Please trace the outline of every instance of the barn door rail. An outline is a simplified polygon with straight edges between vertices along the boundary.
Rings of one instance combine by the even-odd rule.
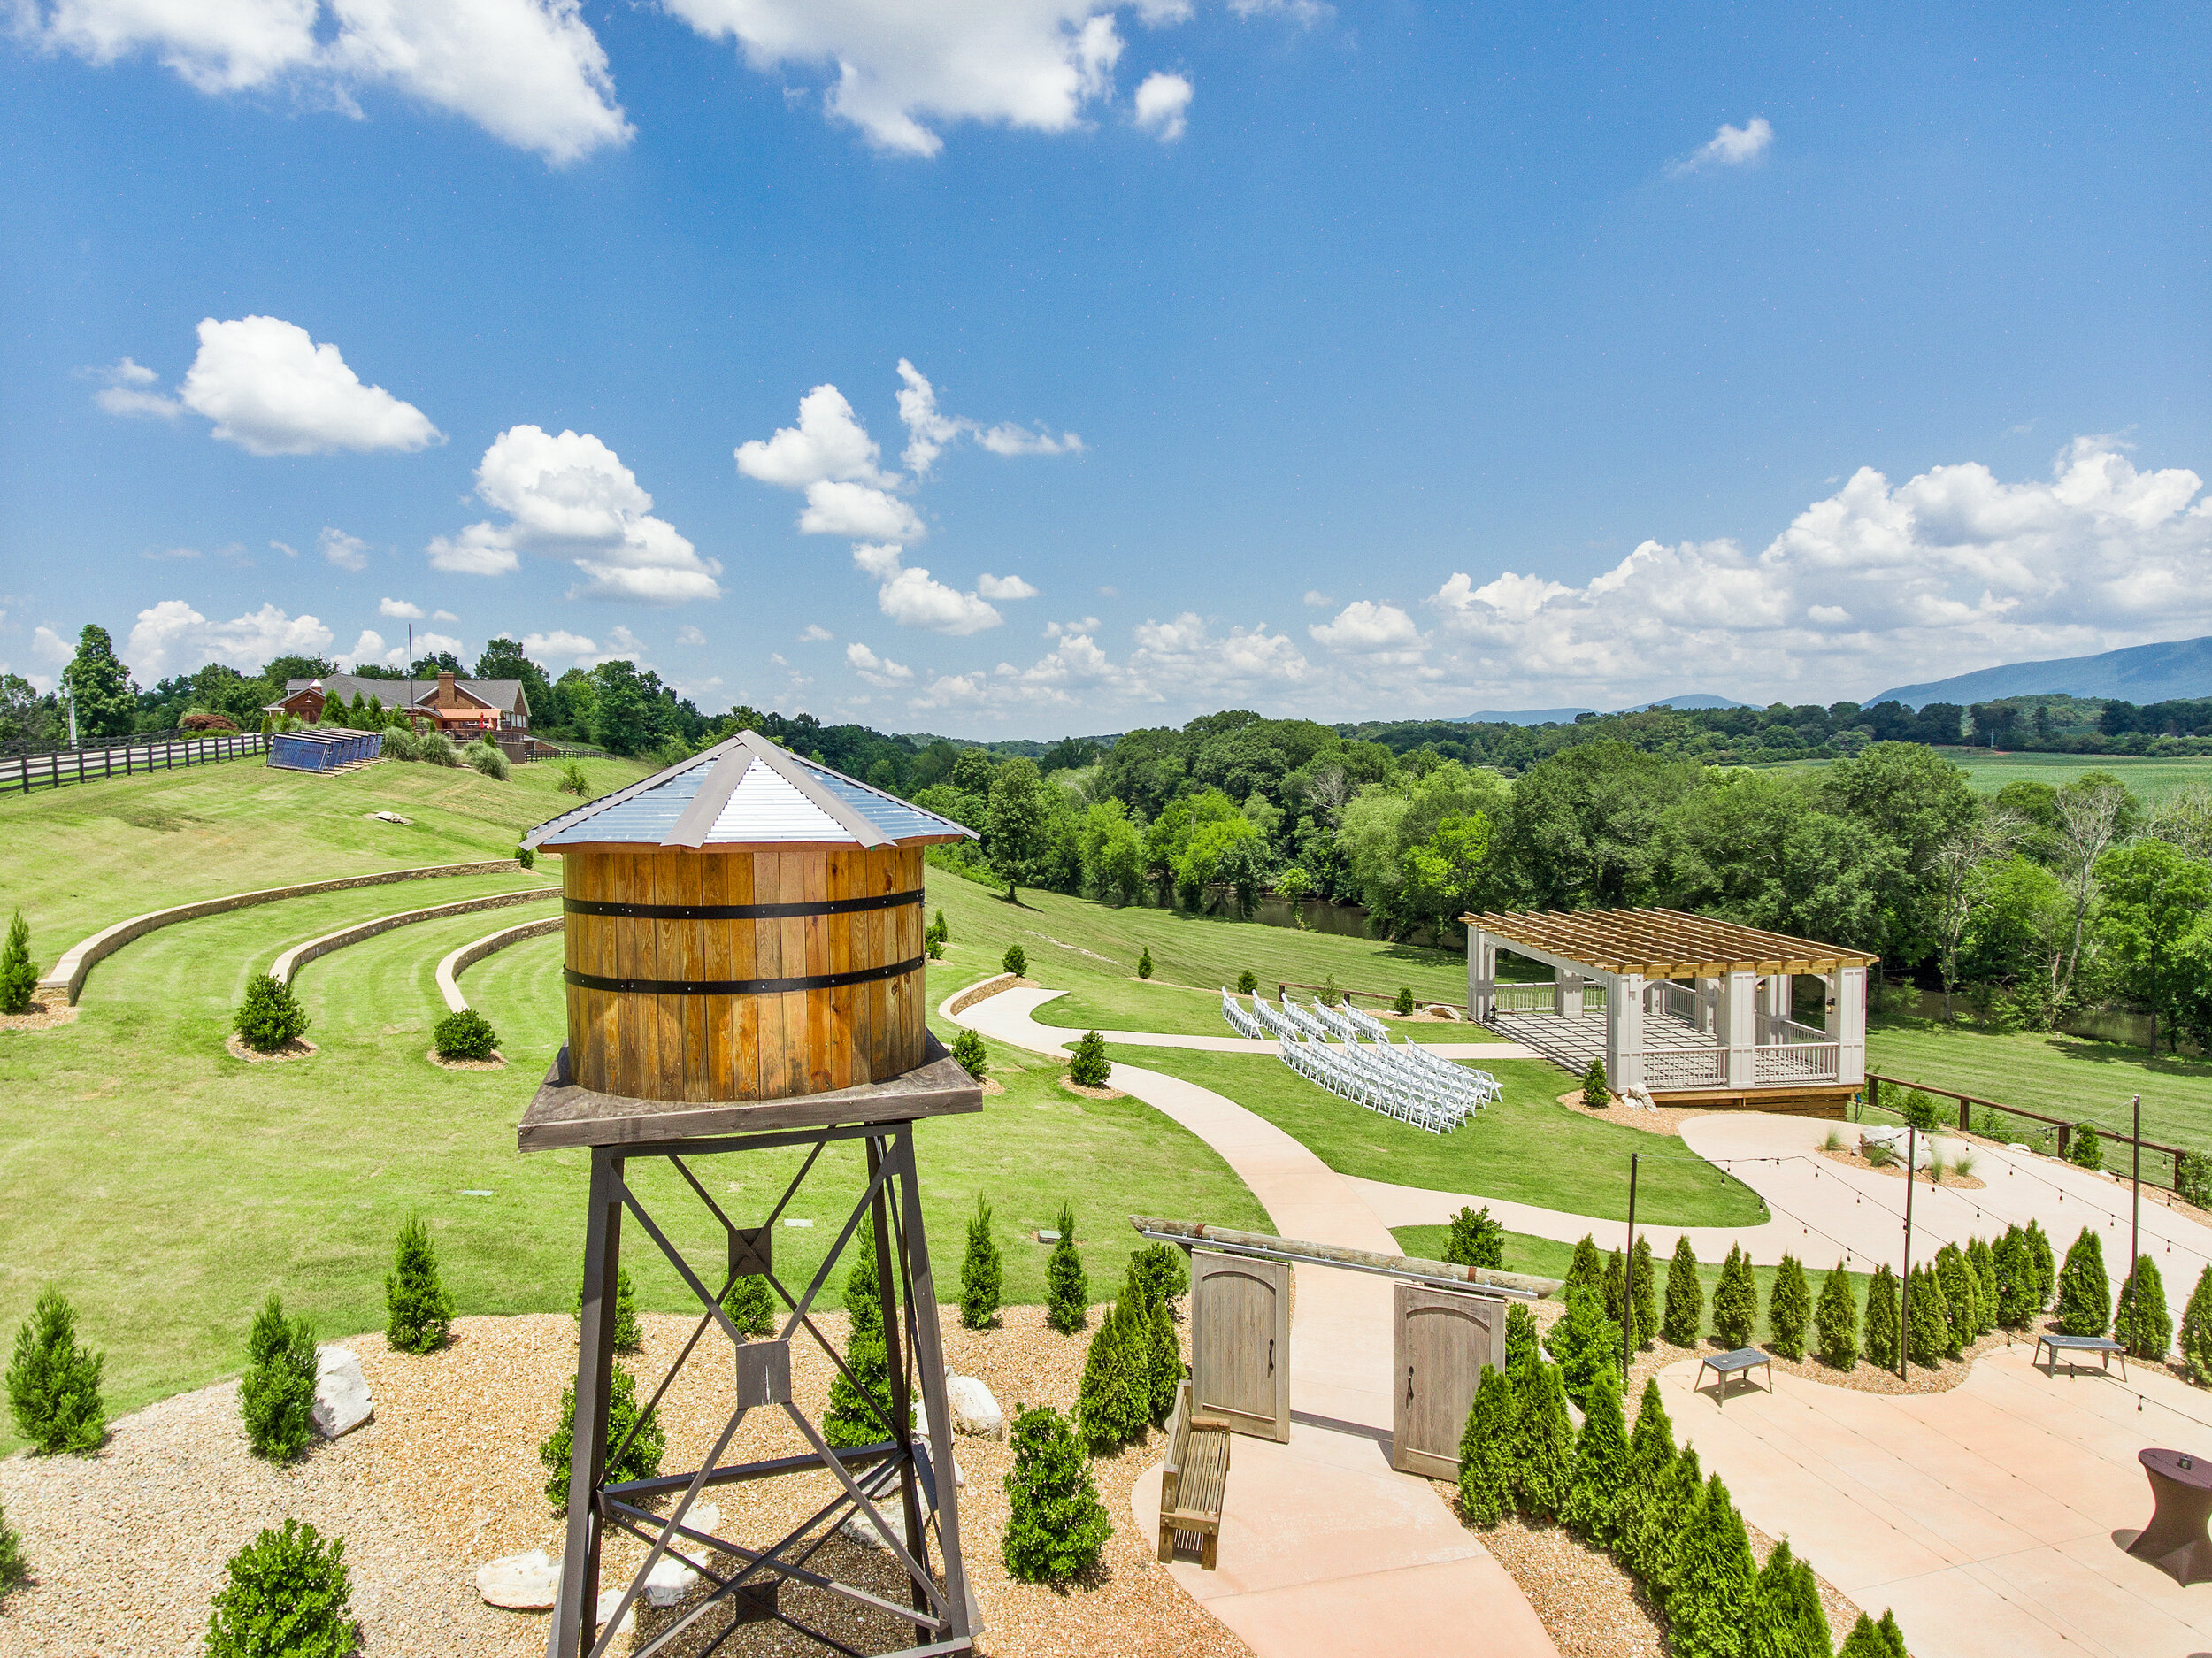
[[[1194,1223],[1132,1216],[1132,1228],[1142,1238],[1189,1249],[1202,1247],[1210,1251],[1250,1258],[1357,1271],[1446,1289],[1478,1289],[1492,1294],[1533,1301],[1558,1293],[1563,1280],[1338,1247]]]

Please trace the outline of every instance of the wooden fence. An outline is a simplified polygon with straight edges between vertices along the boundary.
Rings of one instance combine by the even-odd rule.
[[[1878,1085],[1957,1101],[1957,1128],[1974,1132],[1970,1118],[1974,1107],[2055,1127],[2058,1157],[2069,1161],[2073,1132],[2081,1128],[2124,1148],[2138,1143],[2131,1135],[2076,1119],[2062,1118],[1914,1081],[1868,1072],[1870,1102],[1894,1113],[1898,1106],[1878,1097]],[[2158,1183],[2180,1190],[2184,1158],[2190,1155],[2189,1149],[2143,1139],[2139,1143],[2143,1152],[2165,1159],[2165,1179]],[[2158,1171],[2154,1163],[2146,1173],[2154,1179]]]
[[[210,764],[265,753],[271,738],[258,732],[174,739],[89,749],[61,750],[42,754],[21,754],[0,757],[0,792],[29,793],[34,787],[53,787]]]

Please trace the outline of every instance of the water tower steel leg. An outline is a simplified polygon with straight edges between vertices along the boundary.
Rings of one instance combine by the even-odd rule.
[[[898,1292],[908,1276],[906,1239],[900,1236],[898,1258],[895,1264],[886,1191],[879,1183],[872,1203],[872,1240],[891,1400],[893,1436],[903,1453],[900,1473],[902,1515],[910,1553],[926,1570],[929,1563],[926,1540],[924,1536],[912,1455],[912,1400],[903,1355],[915,1344],[902,1344],[899,1327],[902,1311]],[[866,1163],[872,1184],[884,1167],[887,1140],[872,1136],[865,1142]],[[910,1600],[917,1611],[931,1611],[920,1584],[910,1583]]]
[[[593,1148],[580,1310],[580,1327],[568,1515],[560,1590],[548,1640],[548,1658],[580,1658],[595,1642],[601,1538],[595,1498],[603,1478],[612,1375],[623,1198],[623,1161],[608,1148]]]
[[[904,1250],[913,1275],[910,1301],[913,1309],[917,1365],[930,1428],[929,1454],[940,1495],[936,1506],[949,1634],[955,1642],[971,1639],[976,1631],[972,1617],[972,1604],[961,1550],[950,1416],[946,1400],[945,1370],[933,1270],[925,1236],[911,1123],[902,1124],[889,1147],[901,1196],[905,1233]]]

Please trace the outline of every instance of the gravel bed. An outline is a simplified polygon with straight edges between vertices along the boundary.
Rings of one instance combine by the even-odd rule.
[[[1693,1118],[1717,1114],[1710,1106],[1686,1108],[1655,1106],[1650,1109],[1628,1106],[1617,1097],[1613,1105],[1601,1111],[1593,1111],[1583,1105],[1578,1088],[1555,1096],[1558,1104],[1578,1115],[1633,1128],[1662,1137],[1678,1137],[1683,1125]]]
[[[1828,1160],[1887,1178],[1904,1178],[1904,1171],[1901,1161],[1894,1160],[1880,1164],[1874,1163],[1853,1148],[1823,1148],[1820,1154]],[[1962,1190],[1985,1190],[1986,1183],[1977,1176],[1961,1173],[1947,1166],[1939,1182],[1927,1171],[1916,1171],[1915,1178],[1932,1186],[1942,1186]]]
[[[564,1530],[543,1494],[536,1444],[552,1427],[575,1361],[575,1323],[564,1314],[459,1319],[448,1348],[424,1357],[390,1352],[374,1333],[342,1343],[359,1355],[375,1401],[373,1423],[281,1470],[251,1457],[240,1425],[234,1380],[176,1397],[118,1421],[96,1456],[0,1460],[0,1502],[22,1532],[36,1578],[0,1615],[0,1655],[62,1653],[196,1654],[227,1557],[262,1529],[293,1516],[345,1539],[365,1654],[536,1655],[544,1648],[546,1616],[486,1608],[473,1588],[474,1570],[490,1558],[540,1547],[558,1557]],[[1093,1466],[1115,1532],[1094,1577],[1064,1593],[1010,1581],[998,1554],[1011,1450],[1004,1442],[961,1439],[963,1551],[985,1625],[982,1651],[1025,1658],[1100,1654],[1235,1658],[1248,1650],[1178,1586],[1128,1520],[1130,1489],[1164,1448],[1159,1436]],[[942,1324],[949,1368],[985,1380],[1010,1416],[1018,1403],[1072,1404],[1087,1339],[1050,1332],[1039,1308],[1010,1308],[996,1329],[968,1332],[952,1314]],[[663,1401],[671,1470],[702,1461],[726,1417],[729,1366],[703,1346]],[[757,1541],[781,1534],[829,1498],[833,1484],[826,1473],[721,1489],[722,1535]],[[784,1607],[865,1651],[910,1642],[910,1627],[815,1591],[787,1591]],[[885,1553],[838,1539],[814,1556],[816,1567],[864,1577],[887,1598],[903,1598],[903,1577]],[[692,1331],[692,1320],[647,1314],[644,1350],[622,1361],[648,1392]],[[799,1451],[805,1442],[780,1413],[755,1411],[740,1429],[731,1454],[752,1458]],[[833,1367],[803,1332],[792,1347],[795,1393],[818,1421]],[[716,1650],[733,1654],[821,1653],[821,1646],[770,1623],[739,1632]],[[606,1544],[603,1584],[623,1582],[643,1555],[643,1544],[618,1537]],[[642,1614],[640,1634],[664,1628],[680,1610]],[[720,1626],[704,1618],[681,1646],[701,1647]],[[842,1344],[842,1312],[818,1319],[826,1336]]]
[[[19,1014],[0,1014],[0,1032],[18,1031],[33,1032],[55,1028],[74,1022],[81,1009],[58,995],[32,1001],[27,1011]]]

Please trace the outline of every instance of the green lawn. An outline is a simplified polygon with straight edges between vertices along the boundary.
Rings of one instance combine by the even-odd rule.
[[[1543,1061],[1501,1061],[1484,1066],[1505,1086],[1505,1097],[1448,1135],[1433,1135],[1335,1096],[1267,1055],[1113,1047],[1115,1060],[1164,1071],[1212,1088],[1293,1134],[1340,1173],[1397,1184],[1521,1201],[1568,1212],[1625,1219],[1629,1154],[1644,1153],[1639,1178],[1639,1212],[1654,1224],[1750,1226],[1770,1218],[1764,1204],[1749,1188],[1672,1141],[1559,1106],[1555,1096],[1571,1085],[1563,1073]]]
[[[1505,1270],[1563,1279],[1577,1246],[1508,1231],[1505,1234]],[[1443,1226],[1412,1226],[1393,1230],[1403,1254],[1423,1259],[1441,1259],[1449,1228]],[[1772,1339],[1767,1315],[1777,1267],[1755,1266],[1760,1313],[1753,1340],[1763,1343]],[[1719,1263],[1700,1263],[1698,1276],[1704,1294],[1705,1326],[1709,1333],[1712,1301],[1722,1271]],[[1836,1263],[1802,1262],[1816,1308],[1827,1270]],[[1863,1309],[1869,1274],[1847,1272],[1855,1305]],[[1655,1263],[1662,1311],[1670,1256],[1663,1255]],[[1624,1233],[1618,1228],[1596,1240],[1606,1254],[1622,1246]]]
[[[1040,1009],[1036,1017],[1052,1025],[1077,1029],[1129,1030],[1184,1035],[1234,1036],[1220,1011],[1219,987],[1204,988],[1129,979],[1118,982],[1087,980],[1085,988],[1059,998]],[[1426,1042],[1495,1042],[1502,1040],[1484,1026],[1469,1023],[1398,1021],[1381,1009],[1362,1002],[1362,1009],[1382,1016],[1394,1036]],[[1311,995],[1293,994],[1302,1005],[1311,1002]],[[1272,1000],[1274,986],[1269,984],[1263,991]]]
[[[2120,779],[2136,795],[2148,802],[2159,802],[2190,785],[2212,784],[2212,757],[2154,758],[2028,752],[1992,752],[1983,748],[1942,748],[1936,751],[1967,771],[1970,784],[1977,792],[1993,794],[2013,781],[2039,781],[2058,787],[2091,771],[2105,771]],[[1790,762],[1764,770],[1817,770],[1830,762]]]
[[[2144,1048],[2059,1034],[1997,1033],[1964,1024],[1946,1026],[1939,1021],[1884,1018],[1872,1022],[1868,1036],[1870,1071],[1948,1089],[2124,1132],[2130,1120],[2130,1096],[2142,1094],[2144,1136],[2150,1140],[2212,1151],[2212,1063],[2165,1055],[2154,1060]]]
[[[546,763],[514,766],[502,783],[467,769],[388,761],[331,778],[285,771],[250,759],[0,797],[0,889],[31,925],[33,956],[43,969],[89,933],[129,916],[208,896],[373,871],[511,856],[520,833],[579,802],[555,791],[560,767]],[[613,791],[647,774],[640,763],[596,757],[582,760],[594,794]],[[382,809],[412,819],[405,827],[373,818]]]

